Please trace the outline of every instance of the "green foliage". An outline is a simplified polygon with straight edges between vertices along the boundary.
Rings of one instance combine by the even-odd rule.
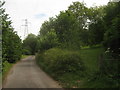
[[[115,78],[119,78],[120,76],[118,71],[119,65],[120,64],[118,60],[120,59],[120,6],[120,2],[112,3],[114,2],[109,2],[108,5],[104,6],[96,7],[92,7],[88,8],[84,3],[77,2],[73,2],[68,8],[67,10],[63,11],[61,11],[59,15],[58,15],[54,18],[50,18],[49,21],[44,22],[40,30],[39,41],[39,46],[40,46],[39,50],[46,51],[41,54],[37,54],[37,60],[40,65],[41,66],[47,71],[51,72],[55,72],[53,76],[59,77],[60,78],[56,78],[61,81],[63,86],[68,87],[92,87],[90,88],[97,87],[118,87],[119,82],[118,81],[117,83]],[[80,74],[76,74],[76,76],[75,77],[74,71],[80,71],[76,68],[81,68],[76,65],[78,59],[83,61],[86,70],[85,70],[84,74],[86,74],[86,77],[82,78],[81,79]],[[106,49],[109,54],[110,58],[106,58],[109,59],[113,59],[112,61],[108,60],[104,61],[103,57],[100,61],[99,59],[101,54],[104,53],[104,48]],[[51,35],[49,34],[54,30],[55,35]],[[58,47],[63,49],[57,49],[54,47]],[[70,51],[69,52],[65,50],[65,49],[69,50]],[[74,50],[74,53],[71,51],[70,50]],[[56,41],[59,44],[55,44]],[[78,51],[77,54],[75,51]],[[52,37],[54,36],[54,40]],[[52,40],[49,38],[50,36]],[[80,52],[79,56],[78,52]],[[76,81],[81,81],[79,82]]]
[[[14,30],[11,25],[12,22],[9,20],[8,14],[5,14],[5,9],[2,8],[3,4],[4,5],[4,1],[3,3],[0,1],[0,13],[1,11],[0,15],[1,19],[2,23],[1,21],[2,26],[0,30],[2,30],[2,54],[3,62],[6,61],[11,62],[9,63],[13,63],[20,59],[21,57],[22,51],[21,53],[22,49],[21,44],[21,40]]]
[[[29,56],[30,55],[22,55],[21,59],[23,59]]]
[[[45,21],[42,25],[39,32],[40,33],[40,37],[45,36],[49,31],[53,30],[56,22],[56,19],[52,17],[53,18],[49,18],[49,21]]]
[[[67,48],[76,50],[81,48],[80,47],[80,46],[84,46],[88,45],[93,46],[91,45],[99,44],[103,41],[104,35],[105,30],[103,17],[105,16],[105,6],[101,7],[97,7],[87,8],[85,4],[83,3],[77,2],[73,2],[68,8],[68,10],[62,11],[61,11],[59,15],[56,16],[56,18],[50,18],[49,21],[45,21],[42,25],[40,31],[40,35],[38,37],[42,39],[43,38],[45,38],[50,31],[51,33],[51,30],[54,30],[57,36],[56,36],[58,40],[59,44],[62,48]],[[47,38],[44,41],[43,39],[44,43],[46,41],[47,43]],[[43,46],[47,47],[46,46],[48,43],[45,45]],[[41,42],[38,44],[42,44]],[[43,40],[39,40],[41,41]]]
[[[78,41],[80,40],[79,36],[78,29],[76,29],[77,25],[76,20],[72,13],[70,11],[66,10],[65,12],[59,12],[61,13],[57,16],[55,30],[58,37],[59,42],[63,45],[60,45],[65,48],[68,47],[66,48],[71,48],[71,47],[75,49],[76,47],[78,49],[80,47],[80,43]]]
[[[86,29],[85,29],[87,25],[86,26],[87,18],[88,18],[87,15],[88,8],[82,3],[78,2],[74,2],[72,6],[71,4],[67,11],[61,11],[59,15],[54,18],[50,18],[49,21],[45,21],[42,25],[41,29],[40,30],[40,36],[38,37],[42,38],[46,36],[48,32],[52,31],[50,30],[55,30],[55,34],[56,33],[59,44],[59,46],[63,47],[64,48],[68,48],[79,49],[83,38],[84,40],[82,41],[88,42],[84,38],[82,34],[85,30],[86,33]]]
[[[69,51],[64,49],[53,48],[48,50],[43,53],[39,54],[36,55],[37,64],[39,64],[41,68],[47,72],[57,80],[59,81],[61,85],[65,88],[100,88],[109,88],[113,87],[114,88],[119,86],[119,83],[117,77],[116,79],[111,77],[111,74],[107,75],[100,72],[99,71],[99,65],[98,58],[101,53],[103,53],[104,49],[100,47],[95,47],[91,48],[85,48],[81,50],[79,51],[81,52],[73,51]],[[83,68],[76,66],[79,65],[79,62],[82,63]],[[113,65],[112,63],[111,65]]]
[[[23,54],[30,55],[32,54],[33,55],[37,52],[38,46],[38,42],[37,37],[33,34],[29,34],[25,40],[23,40],[23,45],[22,43],[23,49]]]
[[[2,73],[2,79],[5,80],[5,78],[9,71],[13,65],[14,64],[9,63],[8,61],[4,61],[3,63],[4,69]]]
[[[119,69],[120,63],[119,62],[119,58],[117,58],[113,57],[118,55],[113,55],[113,53],[105,52],[102,56],[103,61],[102,70],[99,71],[104,74],[110,78],[114,80],[114,79],[118,79],[119,81],[120,73]]]
[[[66,73],[83,73],[81,72],[85,70],[85,69],[84,65],[82,61],[78,52],[71,51],[59,49],[57,48],[54,48],[50,49],[41,54],[38,54],[36,57],[36,59],[39,65],[53,76],[60,76]]]
[[[85,87],[88,88],[119,88],[120,86],[120,80],[118,79],[114,79],[104,74],[101,74],[100,72],[96,72],[94,73],[89,77],[89,81],[86,81],[86,83]]]
[[[96,46],[91,48],[87,47],[89,48],[84,48],[80,50],[80,54],[81,58],[83,61],[87,69],[86,69],[88,73],[92,73],[98,71],[99,69],[99,58],[100,54],[104,52],[104,49],[102,47],[98,46],[100,47],[96,47]]]
[[[102,68],[102,69],[101,71],[100,64],[101,66],[100,60],[101,59],[97,57],[100,57],[100,54],[103,54],[104,50],[103,48],[99,47],[96,48],[96,47],[93,48],[85,48],[80,51],[81,53],[81,57],[84,62],[85,66],[86,66],[86,70],[87,74],[86,79],[84,79],[84,83],[83,87],[90,88],[114,88],[119,87],[120,83],[119,76],[119,64],[120,64],[118,59],[114,59],[112,56],[112,55],[113,54],[109,55],[106,53],[102,59],[103,59]]]
[[[107,50],[109,48],[111,53],[115,54],[114,58],[115,56],[116,58],[116,54],[120,59],[119,55],[120,51],[120,23],[119,25],[120,21],[120,11],[119,13],[120,6],[120,2],[116,3],[109,3],[107,7],[106,8],[106,16],[104,17],[105,21],[106,25],[105,23],[106,31],[104,35],[104,42],[103,43]]]
[[[89,38],[88,42],[90,46],[92,45],[99,44],[103,41],[104,35],[104,28],[103,21],[97,21],[99,22],[90,24],[89,29]]]
[[[39,47],[40,51],[43,51],[49,49],[53,47],[55,47],[59,45],[57,36],[54,30],[55,29],[51,29],[50,31],[46,33],[47,34],[39,38]]]
[[[77,28],[80,32],[82,30],[86,27],[87,17],[88,19],[87,12],[88,14],[88,9],[85,5],[84,3],[77,2],[73,2],[73,4],[68,7],[68,11],[70,11],[72,13],[76,20],[77,24]]]

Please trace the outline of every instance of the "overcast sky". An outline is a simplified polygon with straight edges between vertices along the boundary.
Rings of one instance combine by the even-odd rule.
[[[51,17],[55,17],[55,15],[58,15],[60,11],[67,10],[68,6],[71,4],[73,3],[71,2],[78,1],[82,2],[84,1],[88,7],[95,5],[99,6],[100,5],[105,5],[107,4],[109,0],[5,0],[6,2],[4,6],[5,10],[6,8],[6,13],[10,16],[13,23],[12,25],[15,29],[16,32],[17,30],[18,35],[21,36],[22,40],[24,37],[24,27],[20,25],[23,25],[24,23],[24,19],[26,19],[31,23],[27,24],[29,25],[28,30],[29,28],[29,33],[32,33],[37,35],[40,29],[41,24],[46,20],[48,20],[50,16]]]

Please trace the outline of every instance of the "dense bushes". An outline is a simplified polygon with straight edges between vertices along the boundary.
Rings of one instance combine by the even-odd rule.
[[[104,46],[107,48],[105,49],[109,49],[110,53],[113,53],[114,57],[116,57],[120,59],[119,52],[120,54],[120,11],[119,13],[120,5],[120,1],[117,3],[109,3],[107,7],[106,8],[106,16],[103,18],[105,19],[104,23],[105,21],[106,31],[104,35]]]
[[[83,63],[78,52],[71,51],[59,49],[57,48],[53,48],[51,49],[50,49],[45,52],[41,54],[37,54],[36,59],[38,64],[44,69],[50,73],[54,73],[56,77],[57,76],[62,75],[65,73],[72,73],[70,72],[75,73],[80,72],[85,70],[84,64]]]

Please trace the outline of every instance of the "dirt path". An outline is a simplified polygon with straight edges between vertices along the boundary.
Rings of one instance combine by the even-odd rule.
[[[28,58],[22,60],[13,67],[10,72],[7,78],[6,77],[5,85],[4,83],[3,88],[61,88],[56,81],[55,81],[44,72],[36,65],[35,61],[35,57],[34,56],[31,56],[27,57]]]

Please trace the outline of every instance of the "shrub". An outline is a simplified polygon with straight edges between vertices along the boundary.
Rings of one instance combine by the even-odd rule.
[[[6,75],[9,71],[13,65],[14,64],[12,64],[7,61],[5,61],[1,64],[3,64],[2,67],[3,65],[2,71],[2,75],[3,79],[4,79]]]
[[[83,63],[78,52],[71,51],[59,49],[57,48],[53,48],[48,50],[47,51],[41,54],[38,54],[36,58],[37,62],[42,68],[51,73],[55,72],[53,73],[56,75],[63,75],[65,73],[73,73],[73,72],[75,73],[83,71],[85,68]]]

